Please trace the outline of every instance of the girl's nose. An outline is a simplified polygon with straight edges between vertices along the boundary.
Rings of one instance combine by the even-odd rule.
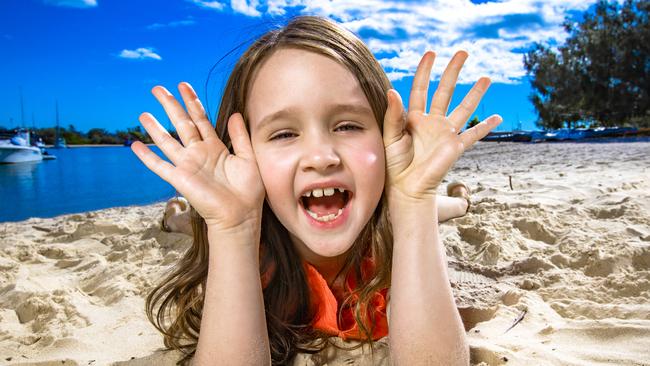
[[[326,139],[315,139],[305,144],[304,151],[301,161],[301,170],[306,171],[311,170],[324,171],[340,165],[341,160],[333,145]]]

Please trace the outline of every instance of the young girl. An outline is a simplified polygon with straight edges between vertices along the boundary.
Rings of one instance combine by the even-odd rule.
[[[141,114],[141,123],[171,163],[162,160],[142,143],[133,143],[132,149],[148,168],[175,187],[192,205],[193,244],[171,274],[148,296],[147,311],[151,320],[165,336],[165,346],[184,351],[183,364],[193,358],[193,365],[259,365],[291,363],[297,353],[316,352],[329,346],[331,339],[356,340],[366,344],[387,337],[392,361],[396,365],[468,364],[468,348],[447,275],[445,252],[438,236],[436,189],[458,156],[502,121],[497,115],[459,134],[489,85],[489,80],[481,77],[454,112],[446,113],[466,52],[456,53],[444,72],[427,113],[427,90],[435,53],[426,51],[417,69],[410,96],[408,114],[377,60],[358,38],[331,21],[309,16],[295,18],[286,27],[264,34],[241,56],[226,84],[214,131],[194,90],[186,83],[178,84],[187,112],[165,88],[158,86],[152,90],[179,133],[182,145],[172,138],[150,113]]]

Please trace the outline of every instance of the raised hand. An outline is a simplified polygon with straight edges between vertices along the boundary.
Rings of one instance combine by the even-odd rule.
[[[387,193],[390,201],[400,200],[425,201],[431,202],[435,198],[436,189],[450,168],[464,151],[486,135],[502,121],[501,116],[493,115],[477,125],[458,134],[478,105],[490,82],[489,78],[482,78],[478,80],[457,108],[447,117],[447,112],[459,73],[467,57],[467,52],[461,51],[456,53],[444,71],[438,88],[433,97],[429,113],[425,112],[429,79],[435,56],[432,51],[425,53],[417,68],[410,95],[408,113],[405,114],[401,98],[398,92],[392,89],[388,93],[388,108],[385,115],[383,136],[387,162]]]
[[[232,115],[228,122],[228,128],[235,154],[231,154],[223,142],[219,139],[206,115],[201,103],[191,86],[183,81],[178,87],[187,109],[187,113],[174,96],[163,87],[157,85],[151,91],[164,108],[180,137],[182,144],[173,138],[169,134],[150,113],[143,113],[140,117],[140,121],[155,143],[170,160],[172,164],[160,158],[141,142],[136,142],[131,145],[132,150],[147,167],[178,190],[183,195],[205,220],[208,227],[225,231],[242,229],[247,225],[259,225],[265,192],[246,127],[242,115],[238,113]]]

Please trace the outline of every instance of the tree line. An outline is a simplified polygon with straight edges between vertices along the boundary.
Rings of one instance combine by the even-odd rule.
[[[623,4],[601,0],[592,10],[584,13],[581,22],[564,21],[564,28],[569,35],[565,43],[555,50],[546,45],[538,43],[524,56],[524,65],[530,78],[533,91],[530,98],[538,114],[538,126],[545,129],[572,128],[587,124],[591,126],[619,126],[650,127],[650,24],[647,17],[650,12],[650,2],[646,0],[626,0]]]
[[[59,127],[59,136],[64,138],[68,145],[99,144],[123,144],[127,141],[141,141],[145,143],[151,143],[153,142],[149,135],[139,126],[129,128],[125,131],[119,130],[113,133],[101,128],[93,128],[86,132],[78,131],[71,123],[67,128],[63,127]],[[56,127],[49,127],[45,128],[31,128],[31,142],[34,143],[40,137],[46,145],[53,145],[56,139]],[[8,129],[0,126],[0,135],[9,136],[13,135],[16,129]],[[172,137],[179,139],[175,131],[170,131]]]

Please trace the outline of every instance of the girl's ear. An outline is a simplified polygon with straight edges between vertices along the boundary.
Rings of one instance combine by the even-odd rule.
[[[387,93],[388,106],[384,118],[383,135],[384,145],[387,146],[400,139],[401,138],[405,127],[406,119],[404,115],[404,108],[400,94],[394,89],[390,89]]]

